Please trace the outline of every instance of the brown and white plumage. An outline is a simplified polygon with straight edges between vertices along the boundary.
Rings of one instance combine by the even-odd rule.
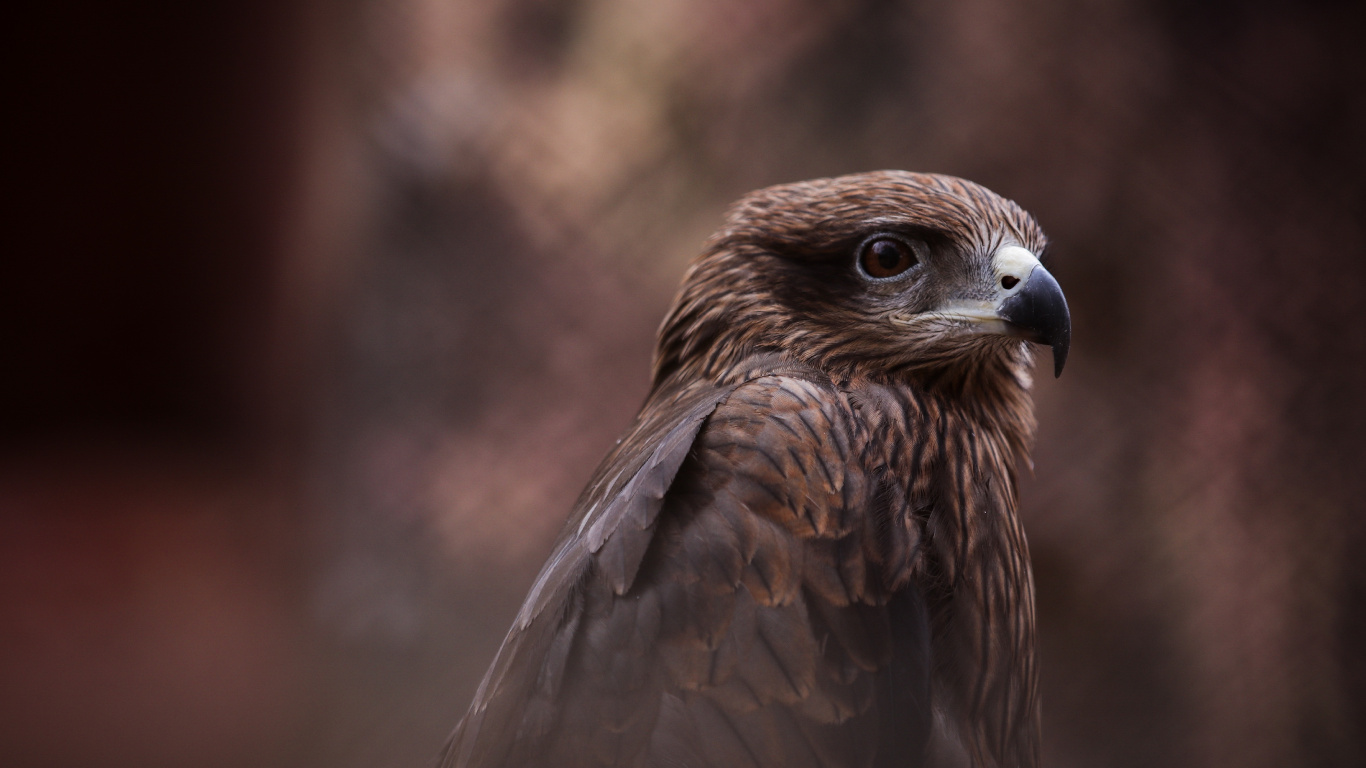
[[[1052,345],[1060,370],[1070,332],[1060,290],[1036,259],[1046,243],[1036,223],[1017,206],[970,182],[943,176],[882,172],[775,187],[744,198],[692,268],[660,333],[653,389],[635,423],[586,489],[444,755],[445,766],[1033,766],[1038,762],[1038,704],[1031,582],[1024,534],[1017,515],[1015,465],[1026,460],[1033,429],[1027,338]]]

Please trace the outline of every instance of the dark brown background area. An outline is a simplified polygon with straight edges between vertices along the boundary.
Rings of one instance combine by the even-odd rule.
[[[629,0],[298,0],[55,7],[17,21],[0,342],[0,764],[428,766],[468,700],[579,488],[644,396],[653,332],[688,261],[734,197],[771,183],[885,167],[953,173],[977,180],[1033,210],[1052,238],[1051,263],[1071,302],[1076,339],[1062,380],[1039,370],[1036,474],[1022,489],[1038,589],[1049,766],[1317,766],[1366,762],[1366,460],[1366,262],[1366,59],[1358,4],[1343,2],[749,2],[636,3]]]

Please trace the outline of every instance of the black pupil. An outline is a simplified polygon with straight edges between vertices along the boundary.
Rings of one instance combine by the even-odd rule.
[[[890,271],[895,269],[902,261],[902,257],[901,248],[893,242],[884,240],[874,244],[873,249],[879,265],[884,270]]]

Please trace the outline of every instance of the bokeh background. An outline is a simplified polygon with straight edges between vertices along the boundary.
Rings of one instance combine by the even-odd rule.
[[[532,0],[166,1],[48,6],[10,24],[18,83],[10,103],[0,377],[0,763],[9,766],[428,766],[466,705],[577,492],[645,395],[653,334],[685,266],[733,198],[768,184],[884,167],[972,177],[1034,211],[1052,238],[1052,265],[1073,307],[1075,346],[1062,380],[1039,374],[1037,470],[1022,488],[1038,590],[1048,766],[1338,766],[1366,764],[1366,62],[1359,2],[926,1]]]

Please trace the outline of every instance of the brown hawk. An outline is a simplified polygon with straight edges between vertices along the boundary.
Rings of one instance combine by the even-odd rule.
[[[635,422],[589,483],[445,752],[443,765],[464,767],[575,766],[1035,766],[1039,758],[1039,720],[1032,583],[1026,541],[1017,511],[1016,466],[1027,461],[1033,430],[1029,341],[1052,346],[1056,373],[1062,371],[1070,339],[1069,313],[1059,285],[1038,260],[1047,242],[1037,223],[1017,205],[973,183],[948,176],[879,172],[772,187],[743,198],[691,268],[659,334],[652,390]]]

